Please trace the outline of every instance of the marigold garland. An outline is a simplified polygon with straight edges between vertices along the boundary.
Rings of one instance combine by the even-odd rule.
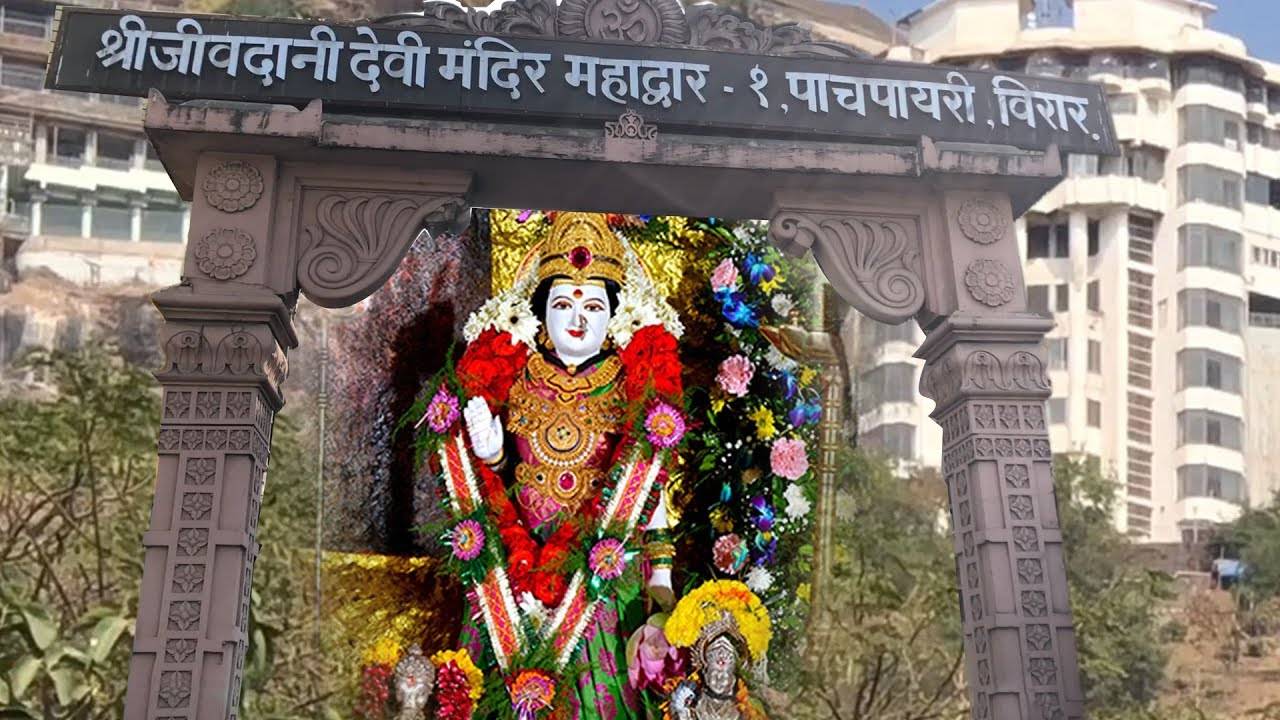
[[[713,580],[704,583],[681,599],[665,624],[664,631],[669,642],[675,647],[690,647],[696,642],[704,627],[719,620],[724,612],[730,613],[736,622],[739,633],[745,638],[752,661],[765,657],[772,634],[770,617],[759,599],[743,582],[728,580]]]

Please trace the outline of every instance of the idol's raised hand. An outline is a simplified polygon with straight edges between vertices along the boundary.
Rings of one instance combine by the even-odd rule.
[[[472,397],[463,411],[472,448],[478,459],[485,463],[490,464],[499,460],[502,454],[504,435],[501,420],[492,413],[486,401],[480,397]]]

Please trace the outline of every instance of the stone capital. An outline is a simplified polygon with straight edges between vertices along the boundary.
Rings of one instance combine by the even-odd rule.
[[[204,293],[188,284],[165,289],[153,294],[153,301],[166,321],[162,331],[161,343],[164,359],[155,376],[165,385],[254,386],[264,393],[274,412],[284,404],[281,386],[288,372],[287,351],[297,346],[297,337],[292,326],[291,313],[281,298],[263,289],[250,289],[234,294],[213,292],[207,286]]]

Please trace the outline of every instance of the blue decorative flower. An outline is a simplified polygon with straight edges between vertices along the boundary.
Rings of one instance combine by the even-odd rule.
[[[775,277],[776,273],[775,269],[770,265],[765,262],[754,253],[749,253],[746,257],[744,262],[747,273],[751,283],[757,284],[771,280]]]
[[[754,327],[758,326],[758,319],[754,310],[745,300],[742,292],[730,292],[721,297],[723,315],[730,324],[737,328]]]

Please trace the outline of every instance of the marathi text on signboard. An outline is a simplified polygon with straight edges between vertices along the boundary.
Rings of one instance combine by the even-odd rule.
[[[1110,121],[1099,86],[970,70],[867,61],[746,55],[678,47],[649,47],[601,42],[482,36],[371,26],[356,27],[159,14],[127,14],[77,9],[64,11],[48,83],[54,88],[142,95],[152,86],[174,99],[198,98],[282,102],[321,98],[331,105],[584,120],[616,117],[623,108],[634,108],[663,126],[750,128],[766,132],[862,137],[872,139],[929,135],[937,139],[1043,148],[1056,143],[1062,150],[1108,153],[1114,150]]]

